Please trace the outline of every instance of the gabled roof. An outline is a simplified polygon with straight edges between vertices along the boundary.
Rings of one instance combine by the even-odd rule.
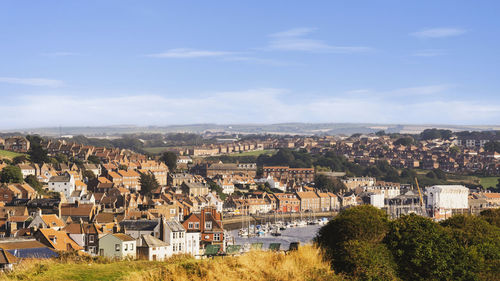
[[[148,247],[165,247],[171,245],[151,235],[142,235],[141,237],[142,241],[142,245]]]
[[[50,214],[46,215],[41,215],[41,218],[48,227],[64,227],[65,225],[63,221],[54,214]]]
[[[43,235],[53,249],[65,251],[69,249],[78,250],[82,250],[83,248],[76,243],[76,242],[71,239],[65,231],[58,231],[49,228],[45,229],[40,229],[38,230],[41,235]]]
[[[124,220],[119,223],[121,228],[123,229],[130,230],[150,231],[154,230],[154,228],[158,226],[159,222],[158,220]]]
[[[130,241],[134,241],[136,240],[132,237],[128,235],[121,233],[117,233],[113,234],[110,235],[113,235],[119,239],[125,242]]]

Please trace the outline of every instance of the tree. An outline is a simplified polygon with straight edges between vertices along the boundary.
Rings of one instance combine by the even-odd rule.
[[[430,219],[412,214],[400,218],[390,223],[390,230],[385,238],[385,242],[393,254],[395,259],[398,263],[399,275],[403,280],[458,280],[456,268],[457,264],[457,259],[464,257],[460,246],[449,234],[445,229]]]
[[[457,155],[461,153],[461,151],[459,147],[457,146],[451,146],[449,150],[450,154],[455,155]]]
[[[326,190],[335,193],[337,193],[348,188],[337,178],[333,178],[323,174],[317,174],[314,179],[315,187],[322,190]]]
[[[91,163],[94,164],[99,165],[97,164],[101,164],[101,162],[100,158],[94,155],[90,155],[92,156],[89,156],[87,160]]]
[[[174,152],[168,151],[166,152],[164,152],[160,158],[160,161],[164,162],[168,167],[170,171],[174,171],[176,169],[177,161],[177,156]]]
[[[32,175],[28,175],[25,179],[25,182],[31,186],[33,188],[39,193],[43,193],[43,188],[42,190],[43,184],[39,182],[36,176]]]
[[[45,149],[43,149],[41,145],[37,143],[32,143],[34,144],[30,144],[30,149],[28,152],[31,161],[38,164],[42,164],[46,162],[49,162],[49,158]]]
[[[4,167],[0,173],[0,182],[5,183],[22,183],[23,181],[23,176],[20,168],[16,166],[9,165],[9,166]]]
[[[66,163],[68,162],[68,158],[65,154],[59,153],[57,155],[56,153],[55,159],[56,159],[58,163]],[[88,158],[92,157],[96,157],[94,156],[91,156]]]
[[[140,177],[140,181],[141,187],[140,193],[144,195],[151,195],[152,191],[160,187],[160,186],[156,179],[154,175],[152,174],[141,173]]]
[[[350,272],[350,263],[343,259],[347,251],[345,243],[351,241],[362,241],[372,243],[378,243],[383,240],[389,228],[389,220],[385,212],[370,205],[363,205],[347,209],[341,212],[325,226],[320,229],[314,241],[324,249],[326,254],[332,261],[334,268],[338,271]]]
[[[391,182],[399,182],[400,180],[399,174],[397,170],[393,169],[390,169],[383,178],[384,181]]]
[[[496,141],[489,141],[488,143],[484,144],[484,149],[489,152],[496,152],[500,153],[500,142]]]
[[[408,146],[414,143],[414,139],[411,137],[404,137],[397,139],[394,143],[394,145],[399,145]]]
[[[19,155],[21,156],[17,156],[12,159],[12,163],[15,165],[22,163],[26,161],[27,161],[27,157],[24,155]]]
[[[96,177],[96,176],[93,171],[89,170],[84,170],[82,174],[85,179],[86,177],[87,181],[87,182],[92,180],[97,178]]]

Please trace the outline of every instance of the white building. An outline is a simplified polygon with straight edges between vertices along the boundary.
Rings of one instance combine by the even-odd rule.
[[[165,242],[153,236],[149,235],[141,235],[140,239],[138,239],[137,249],[138,257],[146,259],[152,261],[162,261],[172,256],[173,255],[172,246]]]
[[[200,255],[200,245],[201,233],[199,232],[186,232],[185,241],[186,248],[185,253],[188,254],[192,255],[196,257]]]
[[[225,179],[220,179],[217,181],[217,185],[222,188],[222,192],[225,194],[232,195],[230,194],[234,193],[235,188],[233,183],[228,179],[224,178]]]
[[[205,196],[206,200],[207,198],[208,204],[209,206],[213,206],[216,207],[217,212],[218,212],[222,213],[223,209],[223,206],[224,202],[217,196],[215,192],[212,192]]]
[[[445,219],[449,217],[453,214],[453,210],[462,209],[469,209],[468,201],[469,189],[464,186],[460,185],[437,185],[426,188],[425,194],[427,195],[427,207],[431,212],[433,217],[438,220]]]
[[[286,192],[286,184],[281,183],[280,181],[275,178],[271,177],[273,176],[269,176],[265,179],[265,183],[266,181],[269,185],[271,189],[272,188],[278,189],[284,192]]]
[[[370,204],[375,207],[379,208],[383,208],[384,206],[384,195],[382,194],[371,194],[370,197]]]
[[[464,186],[460,185],[437,185],[426,188],[427,202],[427,207],[437,209],[468,209],[468,201],[469,189]]]
[[[64,194],[66,198],[69,198],[75,189],[75,181],[74,177],[70,174],[68,173],[63,174],[65,175],[59,176],[55,176],[51,177],[48,183],[48,190],[50,191],[59,192]]]
[[[390,199],[400,195],[401,191],[401,190],[400,186],[386,185],[388,186],[380,186],[377,185],[373,186],[366,186],[364,187],[364,191],[369,192],[371,192],[384,195],[385,200],[386,199]]]
[[[174,220],[166,221],[165,236],[165,242],[172,246],[172,254],[180,254],[185,253],[186,247],[185,248],[186,236],[186,231],[180,222]]]
[[[132,258],[136,258],[136,240],[130,236],[122,233],[117,233],[113,234],[109,233],[99,238],[99,255],[105,257],[122,259],[127,257]]]

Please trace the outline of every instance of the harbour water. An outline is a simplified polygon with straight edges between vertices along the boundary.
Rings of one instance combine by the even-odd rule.
[[[299,242],[302,244],[312,242],[312,240],[316,235],[318,231],[322,226],[320,225],[305,225],[307,226],[288,228],[281,231],[281,236],[273,236],[269,233],[263,236],[255,237],[242,237],[238,236],[238,230],[232,230],[230,233],[234,240],[234,244],[244,245],[245,244],[257,243],[258,242],[263,243],[263,247],[266,249],[268,248],[270,243],[281,243],[281,249],[288,249],[291,242]]]

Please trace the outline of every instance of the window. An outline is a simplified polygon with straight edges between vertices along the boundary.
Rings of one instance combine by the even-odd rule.
[[[212,240],[216,241],[220,241],[220,234],[219,233],[215,233],[214,235],[214,239]]]
[[[115,244],[115,251],[120,251],[120,244]]]
[[[191,222],[188,223],[188,228],[191,229],[193,228],[193,223]]]
[[[184,238],[184,233],[182,232],[179,233],[180,237],[180,238]]]
[[[177,237],[177,232],[173,232],[173,239],[176,239]]]
[[[197,222],[195,222],[194,227],[195,225],[195,229],[199,229],[199,223]]]
[[[170,209],[170,214],[175,214],[176,212],[175,211],[177,210],[173,209]]]
[[[87,242],[91,243],[94,243],[94,236],[92,235],[89,236],[89,241]]]
[[[130,250],[133,251],[134,249],[134,245],[132,242],[130,245]]]
[[[124,246],[124,250],[127,251],[128,249],[128,244],[125,243]]]
[[[205,221],[205,228],[207,229],[211,229],[212,227],[212,222],[211,221],[207,221],[206,223]]]

